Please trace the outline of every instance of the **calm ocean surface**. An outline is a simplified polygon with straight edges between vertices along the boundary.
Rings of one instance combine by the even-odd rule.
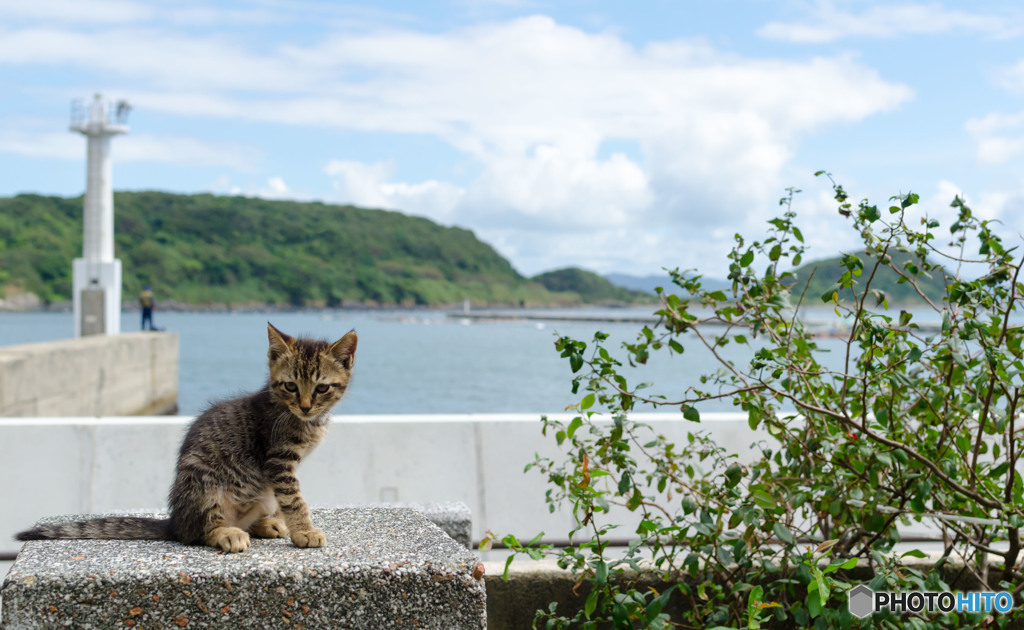
[[[461,413],[513,412],[542,414],[561,411],[579,399],[571,394],[571,373],[567,359],[560,358],[553,344],[561,333],[589,342],[596,329],[609,333],[615,342],[609,348],[634,340],[642,324],[599,322],[477,321],[450,319],[444,312],[428,311],[359,312],[353,311],[274,313],[177,313],[157,311],[156,324],[180,335],[179,404],[181,415],[196,415],[211,401],[258,389],[266,377],[266,324],[268,320],[284,332],[334,340],[353,328],[360,334],[354,382],[343,402],[336,409],[337,413],[366,414]],[[713,366],[707,355],[690,342],[683,357],[657,353],[647,365],[629,373],[630,382],[655,382],[651,391],[675,398]],[[69,338],[73,332],[71,313],[0,313],[0,346]],[[139,313],[125,312],[121,328],[126,332],[138,330]],[[649,315],[655,307],[639,309],[609,311],[618,317],[626,314]],[[701,408],[706,411],[727,411],[733,409],[727,402]]]

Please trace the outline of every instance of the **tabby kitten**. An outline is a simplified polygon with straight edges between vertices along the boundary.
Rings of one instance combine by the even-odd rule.
[[[297,547],[319,547],[325,544],[325,534],[313,527],[308,506],[301,495],[295,473],[298,463],[322,441],[329,423],[329,411],[343,397],[351,377],[357,343],[355,330],[333,343],[290,337],[268,323],[270,380],[264,389],[254,394],[214,404],[192,423],[179,452],[176,477],[169,495],[170,518],[113,517],[56,525],[42,525],[16,535],[17,540],[72,539],[144,539],[175,540],[187,544],[204,544],[231,552],[242,552],[250,546],[250,537],[273,538],[289,536]]]

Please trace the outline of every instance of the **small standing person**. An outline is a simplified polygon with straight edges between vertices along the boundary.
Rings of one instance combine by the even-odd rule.
[[[142,330],[146,330],[148,321],[149,330],[154,330],[153,326],[152,315],[154,304],[153,294],[150,285],[146,284],[139,296],[139,301],[142,311]]]

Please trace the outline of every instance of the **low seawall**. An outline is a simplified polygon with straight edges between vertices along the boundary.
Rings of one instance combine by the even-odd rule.
[[[163,332],[136,332],[116,335],[98,335],[47,342],[0,347],[0,417],[162,415],[177,411],[178,375],[178,334]]]
[[[472,515],[472,538],[479,541],[488,529],[529,539],[544,530],[553,538],[563,537],[573,528],[573,515],[560,511],[551,514],[543,497],[548,487],[544,476],[534,471],[524,474],[523,469],[538,453],[554,457],[560,452],[553,439],[543,437],[538,414],[354,416],[338,413],[324,442],[303,461],[297,475],[305,498],[311,505],[334,506],[351,503],[436,502],[460,501],[468,506]],[[0,511],[0,554],[12,555],[20,546],[12,537],[44,516],[164,508],[182,438],[192,417],[157,417],[85,418],[34,418],[0,421],[0,444],[12,445],[0,460],[5,508]],[[685,421],[677,414],[636,414],[665,436],[682,444],[688,431],[705,429],[730,448],[744,453],[757,435],[750,431],[744,414],[708,415],[700,425]],[[570,414],[552,414],[568,421]]]

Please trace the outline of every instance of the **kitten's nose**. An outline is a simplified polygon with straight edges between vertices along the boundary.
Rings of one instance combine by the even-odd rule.
[[[304,414],[309,413],[310,409],[311,411],[311,406],[304,406],[300,405],[300,409]]]

